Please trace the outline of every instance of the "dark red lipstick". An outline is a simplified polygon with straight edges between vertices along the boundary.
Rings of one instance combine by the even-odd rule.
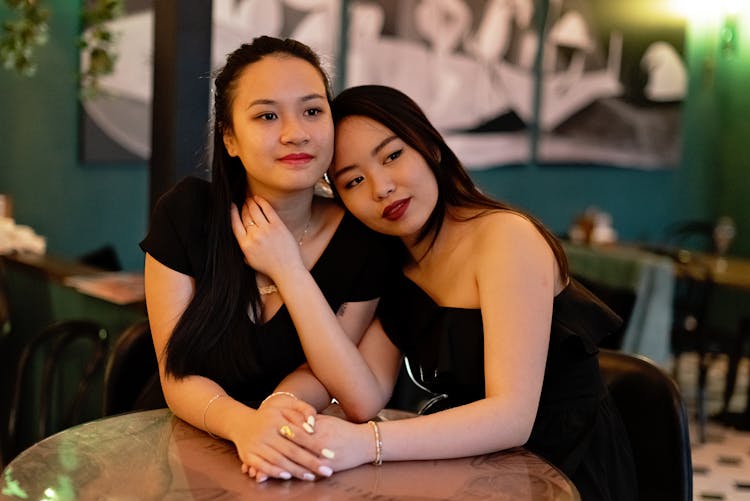
[[[384,209],[382,213],[382,217],[391,221],[395,221],[399,219],[404,215],[408,208],[410,204],[410,198],[406,198],[397,201],[389,205]]]

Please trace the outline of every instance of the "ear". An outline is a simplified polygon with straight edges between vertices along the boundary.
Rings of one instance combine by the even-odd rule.
[[[237,146],[235,137],[231,131],[225,131],[223,134],[223,142],[228,153],[232,157],[236,157],[238,154],[237,150]]]

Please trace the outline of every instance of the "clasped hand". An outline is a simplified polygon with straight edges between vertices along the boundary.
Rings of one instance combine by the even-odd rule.
[[[242,464],[242,472],[262,483],[269,478],[289,479],[293,477],[305,480],[313,480],[318,476],[330,476],[333,472],[330,461],[326,456],[335,456],[331,451],[319,446],[312,436],[317,417],[315,409],[303,401],[281,395],[265,401],[253,415],[246,426],[238,427],[238,432],[232,438]]]

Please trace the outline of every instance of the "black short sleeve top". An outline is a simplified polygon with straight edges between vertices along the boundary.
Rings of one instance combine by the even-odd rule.
[[[232,319],[233,329],[240,333],[241,346],[219,343],[196,364],[194,373],[208,377],[217,382],[233,397],[246,402],[257,402],[270,393],[282,379],[306,360],[289,312],[284,305],[271,319],[261,325],[254,325],[247,314],[247,305],[238,305]],[[388,270],[392,265],[392,240],[372,231],[346,212],[326,249],[310,271],[333,311],[337,311],[343,303],[370,300],[381,296]],[[140,245],[142,250],[167,267],[195,278],[197,285],[203,278],[207,255],[209,200],[209,182],[195,178],[186,178],[160,198],[153,212],[150,230]],[[226,368],[228,356],[245,369],[239,379],[230,375]]]

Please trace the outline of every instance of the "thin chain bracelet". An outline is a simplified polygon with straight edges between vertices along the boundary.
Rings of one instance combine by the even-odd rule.
[[[265,402],[273,397],[278,396],[285,395],[283,396],[288,396],[296,400],[299,400],[297,396],[290,392],[284,391],[277,391],[267,396],[261,403],[259,407],[263,405]]]
[[[218,437],[209,431],[206,422],[206,418],[207,412],[210,406],[217,400],[222,397],[229,396],[225,394],[215,394],[207,403],[203,413],[203,425],[204,429],[212,438],[216,439],[220,437]]]
[[[378,466],[382,465],[382,443],[381,436],[378,424],[374,421],[368,421],[368,424],[372,427],[375,439],[375,458],[371,464]]]

